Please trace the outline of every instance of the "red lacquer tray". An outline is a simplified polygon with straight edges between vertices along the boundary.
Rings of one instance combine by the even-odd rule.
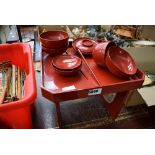
[[[70,100],[87,97],[94,95],[98,95],[103,96],[103,94],[113,93],[117,93],[117,94],[114,101],[110,104],[103,98],[104,101],[106,106],[113,118],[116,118],[121,109],[122,106],[127,96],[129,91],[132,90],[136,89],[140,87],[144,81],[144,74],[139,68],[135,76],[129,79],[124,79],[117,77],[110,72],[105,68],[99,67],[94,61],[92,57],[82,57],[83,64],[82,67],[81,72],[80,72],[75,76],[71,77],[67,77],[57,74],[52,66],[52,57],[49,55],[43,52],[42,55],[42,86],[41,84],[42,95],[48,99],[56,103],[58,103],[61,101]],[[70,54],[75,54],[75,51],[71,49],[69,53]],[[80,57],[82,56],[78,54],[79,58]]]
[[[96,76],[100,84],[99,85],[95,79],[94,79],[85,62],[83,62],[81,72],[75,76],[71,77],[67,77],[60,75],[56,73],[52,65],[52,57],[46,53],[42,53],[42,85],[41,87],[43,95],[44,96],[53,101],[55,100],[60,101],[70,100],[74,99],[81,98],[93,95],[99,95],[97,94],[90,94],[91,90],[96,88],[100,88],[102,89],[101,94],[114,93],[125,91],[127,91],[139,88],[142,84],[144,80],[144,73],[140,70],[139,69],[134,77],[130,79],[123,79],[115,76],[105,68],[100,67],[96,64],[92,58],[93,57],[87,57],[85,58],[89,66],[92,70]]]

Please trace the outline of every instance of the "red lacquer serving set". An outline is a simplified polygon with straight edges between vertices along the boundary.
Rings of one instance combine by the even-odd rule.
[[[40,34],[40,39],[42,47],[42,86],[41,84],[42,95],[56,104],[57,115],[58,119],[58,124],[61,128],[61,115],[59,102],[69,100],[87,97],[95,95],[102,96],[103,102],[112,118],[116,118],[121,110],[128,95],[129,91],[139,88],[142,84],[144,80],[144,73],[139,69],[137,67],[135,62],[128,52],[123,49],[119,47],[113,42],[104,40],[99,42],[90,38],[78,38],[74,40],[70,45],[69,42],[69,37],[66,32],[58,31],[48,31]],[[109,103],[103,96],[104,94],[108,94],[111,93],[117,93],[113,101]]]

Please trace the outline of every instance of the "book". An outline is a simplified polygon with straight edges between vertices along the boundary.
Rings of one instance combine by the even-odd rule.
[[[1,73],[1,86],[0,99],[0,104],[2,104],[4,100],[6,94],[7,86],[7,78],[5,70],[4,69]]]
[[[21,79],[20,74],[20,70],[18,66],[18,70],[17,81],[17,88],[18,88],[17,92],[17,96],[20,100],[21,96],[21,81],[20,83]]]
[[[13,97],[17,98],[18,94],[18,69],[15,65],[15,96]]]
[[[2,104],[4,100],[6,92],[6,87],[3,87],[0,94],[0,104]]]
[[[16,69],[15,65],[12,65],[12,97],[16,95],[16,90],[15,77],[15,69],[16,71],[15,67]]]

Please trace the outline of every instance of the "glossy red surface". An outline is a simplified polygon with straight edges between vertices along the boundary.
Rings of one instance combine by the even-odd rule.
[[[63,31],[48,31],[46,32],[42,32],[44,33],[40,34],[40,40],[43,46],[49,48],[63,48],[68,46],[68,41],[69,37],[67,33]]]
[[[49,48],[49,49],[60,49],[60,48],[67,48],[69,46],[69,43],[67,42],[63,44],[63,43],[62,44],[61,43],[54,43],[53,45],[52,44],[50,45],[50,44],[43,44],[43,43],[41,43],[41,46],[43,46],[44,48],[47,48],[47,49]],[[54,44],[56,44],[54,45]],[[61,44],[61,45],[60,44]]]
[[[101,40],[99,44],[98,42],[98,44],[94,46],[92,54],[93,56],[93,58],[96,63],[97,64],[101,66],[105,66],[104,67],[106,66],[105,60],[106,54],[108,50],[111,46],[115,46],[117,45],[113,42],[109,41],[102,41],[101,43]]]
[[[59,102],[63,101],[89,97],[89,92],[95,89],[101,89],[101,92],[99,94],[95,94],[93,95],[98,95],[103,97],[103,94],[113,93],[117,93],[116,97],[113,102],[109,104],[108,102],[104,101],[108,111],[111,115],[113,119],[117,117],[121,109],[124,104],[124,102],[128,93],[128,91],[139,88],[142,84],[144,80],[144,73],[140,70],[138,68],[137,72],[134,77],[129,78],[125,79],[120,78],[112,74],[108,69],[98,66],[92,58],[93,57],[85,57],[88,64],[91,69],[97,78],[99,82],[99,83],[95,80],[87,66],[85,62],[84,61],[81,70],[75,76],[69,77],[62,76],[56,72],[55,73],[55,68],[51,67],[51,62],[52,58],[47,54],[46,53],[42,53],[42,83],[41,87],[42,95],[46,98],[56,103],[56,106]],[[75,52],[71,47],[70,51],[68,48],[69,53],[74,56]]]
[[[82,45],[86,47],[90,47],[94,45],[93,44],[92,40],[88,39],[84,39],[83,41],[82,39]]]
[[[43,52],[42,71],[42,88],[44,89],[44,93],[46,93],[42,95],[51,94],[47,96],[47,97],[54,101],[55,97],[60,101],[74,99],[78,96],[79,97],[87,97],[89,89],[100,87],[104,90],[102,94],[118,92],[130,90],[135,89],[141,86],[143,82],[144,78],[144,73],[139,70],[137,71],[136,76],[138,78],[131,78],[123,79],[116,76],[111,73],[108,69],[104,68],[98,66],[91,57],[87,57],[86,60],[90,67],[91,68],[101,84],[100,86],[99,86],[90,73],[84,62],[81,69],[82,72],[71,78],[67,77],[63,77],[56,73],[54,68],[50,66],[52,66],[52,59],[48,54],[44,53]],[[64,88],[68,88],[67,95]],[[73,96],[70,94],[74,94]]]
[[[72,47],[69,47],[69,49],[68,47],[66,51],[68,55],[75,55],[79,53]]]
[[[84,38],[79,38],[75,39],[72,43],[72,45],[75,50],[79,49],[84,55],[91,55],[92,53],[93,48],[97,43],[97,42],[90,38],[82,37]]]
[[[89,73],[85,64],[82,65],[81,70],[77,75],[70,78],[71,77],[63,77],[55,72],[54,66],[53,68],[52,65],[52,57],[45,53],[43,53],[42,70],[42,84],[45,89],[45,90],[50,91],[50,94],[55,94],[57,97],[57,94],[60,94],[60,98],[58,97],[57,99],[62,99],[61,94],[63,93],[75,91],[77,92],[77,90],[85,89],[94,88],[98,86],[96,82],[97,81],[94,81],[92,76]],[[71,93],[70,92],[69,97],[72,97]],[[52,95],[48,96],[48,97],[52,98]]]
[[[47,48],[42,46],[42,50],[47,53],[48,53],[52,56],[60,55],[60,54],[64,53],[67,49],[68,48],[63,48],[57,49]]]
[[[120,77],[128,77],[133,75],[137,72],[137,68],[136,64],[133,59],[128,52],[118,47],[111,47],[108,51],[106,59],[106,64],[109,70],[114,74]]]
[[[73,76],[77,74],[80,70],[82,65],[79,66],[79,67],[72,70],[62,70],[55,68],[54,68],[57,73],[63,76]]]
[[[72,70],[76,69],[80,67],[82,63],[82,61],[79,57],[72,55],[61,55],[54,57],[52,60],[52,65],[56,68],[60,70]]]

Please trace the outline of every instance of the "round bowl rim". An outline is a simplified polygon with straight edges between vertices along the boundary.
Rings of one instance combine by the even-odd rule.
[[[137,71],[137,66],[134,60],[127,51],[119,47],[113,46],[112,46],[108,49],[107,53],[106,58],[107,59],[107,56],[110,60],[110,61],[112,64],[113,65],[121,72],[124,74],[129,75],[129,76],[134,75]],[[129,57],[131,58],[132,62],[133,64],[134,62],[135,67],[134,68],[134,72],[132,73],[127,73],[121,70],[120,69],[116,63],[112,60],[109,53],[111,51],[109,50],[113,48],[118,48],[126,52]],[[107,65],[107,63],[105,64]],[[107,67],[108,67],[109,66],[107,66]],[[106,61],[107,61],[107,60],[106,60]]]
[[[40,35],[40,40],[41,39],[45,41],[54,42],[60,41],[64,40],[69,39],[69,36],[67,32],[59,30],[52,30],[54,31],[50,31],[42,32]],[[41,36],[42,35],[45,33],[49,33],[50,32],[61,32],[68,35],[66,36],[68,37],[63,38],[65,39],[57,40],[52,40],[46,39],[42,37]]]
[[[82,61],[79,57],[72,55],[58,55],[54,57],[53,56],[52,63],[53,67],[63,71],[69,71],[67,70],[71,71],[72,69],[72,71],[82,66]],[[73,68],[69,69],[62,69],[56,66],[58,65],[55,65],[54,60],[56,57],[60,57],[61,56],[72,56],[78,58],[80,60],[80,64],[77,66]]]
[[[90,47],[86,47],[89,48],[93,48],[95,42],[97,45],[97,43],[94,39],[87,37],[79,37],[75,39],[74,39],[72,43],[72,47],[76,50],[79,48],[75,46],[75,42],[79,40],[88,40],[92,42],[94,44]],[[92,52],[88,52],[86,53],[90,53]]]

